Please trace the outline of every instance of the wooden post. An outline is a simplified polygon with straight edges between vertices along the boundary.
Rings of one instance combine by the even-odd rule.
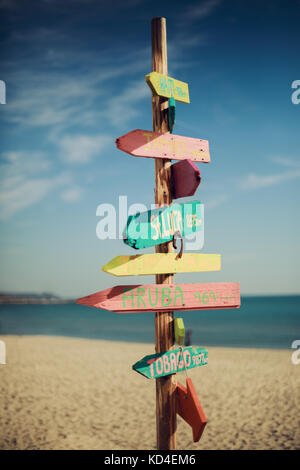
[[[156,379],[156,415],[157,437],[157,450],[176,450],[176,375],[169,376]],[[152,18],[152,71],[168,75],[167,55],[166,22],[165,18]],[[155,158],[155,202],[158,206],[169,205],[172,203],[171,171],[171,160],[161,159]],[[155,312],[155,334],[156,352],[159,353],[169,350],[174,344],[173,336],[173,312]],[[152,94],[152,107],[153,131],[163,133],[168,132],[168,100]],[[170,274],[156,275],[156,284],[168,284],[173,283],[174,275]],[[173,252],[172,241],[155,247],[157,253]]]

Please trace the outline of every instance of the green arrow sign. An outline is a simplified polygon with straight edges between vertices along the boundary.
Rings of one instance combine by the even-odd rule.
[[[136,249],[146,248],[164,243],[172,240],[175,232],[179,231],[183,237],[199,231],[203,229],[203,215],[202,211],[203,207],[199,200],[185,203],[172,205],[151,210],[128,217],[127,224],[123,234],[124,242]]]
[[[208,353],[205,348],[197,347],[188,347],[168,351],[164,353],[160,353],[146,356],[131,367],[131,368],[147,378],[157,378],[183,371],[186,369],[191,369],[199,366],[206,365],[208,361],[207,357]]]

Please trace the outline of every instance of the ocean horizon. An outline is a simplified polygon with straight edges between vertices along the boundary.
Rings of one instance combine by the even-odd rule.
[[[293,341],[300,338],[300,295],[281,295],[276,296],[242,296],[240,309],[217,309],[181,312],[175,312],[174,317],[183,317],[185,330],[191,330],[191,343],[197,345],[228,347],[261,348],[274,349],[290,349]],[[76,337],[116,341],[154,343],[154,316],[153,312],[145,313],[119,314],[73,303],[63,304],[0,304],[0,335],[42,335]]]

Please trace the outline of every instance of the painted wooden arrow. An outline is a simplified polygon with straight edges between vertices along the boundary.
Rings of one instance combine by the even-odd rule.
[[[192,428],[193,434],[193,438],[194,442],[198,442],[200,439],[207,423],[207,420],[193,384],[191,378],[187,378],[186,383],[187,387],[184,387],[181,383],[177,382],[176,393],[176,411]]]
[[[152,72],[146,76],[146,81],[153,93],[160,96],[167,98],[174,97],[178,101],[185,103],[190,103],[189,95],[189,91],[188,84],[184,82],[180,81],[164,75],[157,72]]]
[[[118,256],[114,258],[101,268],[103,271],[117,276],[142,275],[177,273],[189,272],[218,271],[221,269],[221,255],[217,254],[184,253],[180,259],[176,253],[155,253],[153,254],[145,254],[133,256],[124,255]]]
[[[188,347],[168,351],[163,353],[159,353],[146,356],[132,366],[132,369],[144,376],[148,378],[157,378],[180,372],[186,369],[191,369],[200,366],[206,365],[208,362],[208,353],[205,348],[195,347]]]
[[[192,161],[188,159],[179,162],[171,165],[172,179],[172,198],[175,199],[183,197],[188,197],[194,195],[195,192],[201,181],[200,171],[197,167]]]
[[[174,98],[172,96],[168,101],[168,129],[171,134],[172,134],[175,123],[176,113],[176,102]]]
[[[185,332],[184,323],[182,318],[174,318],[174,333],[175,341],[178,345],[182,346],[184,342]]]
[[[196,283],[192,284],[176,284],[126,285],[116,286],[90,295],[77,300],[77,303],[119,313],[136,313],[166,311],[185,311],[211,309],[236,308],[240,307],[240,291],[238,283]]]
[[[161,133],[136,129],[116,139],[117,148],[133,156],[139,157],[158,158],[180,160],[191,159],[189,160],[207,163],[210,162],[209,143],[207,140],[186,137],[168,133],[160,134]]]
[[[129,216],[127,222],[123,235],[124,242],[133,248],[138,249],[146,248],[164,243],[172,240],[175,232],[179,231],[182,237],[188,236],[195,232],[203,230],[203,219],[200,201],[191,201],[185,203],[162,207],[138,214],[133,216]]]

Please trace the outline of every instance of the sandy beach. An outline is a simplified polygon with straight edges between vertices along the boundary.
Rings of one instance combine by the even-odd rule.
[[[131,369],[132,364],[146,355],[154,352],[154,345],[59,337],[37,336],[0,336],[6,342],[7,364],[0,367],[0,449],[155,449],[156,441],[155,412],[155,381],[144,378]],[[193,443],[191,428],[179,417],[177,432],[178,449],[300,449],[300,367],[291,363],[291,351],[277,350],[263,350],[208,347],[208,365],[190,370],[189,374],[193,381],[209,422],[199,443]],[[176,376],[185,385],[185,374],[181,373]]]

